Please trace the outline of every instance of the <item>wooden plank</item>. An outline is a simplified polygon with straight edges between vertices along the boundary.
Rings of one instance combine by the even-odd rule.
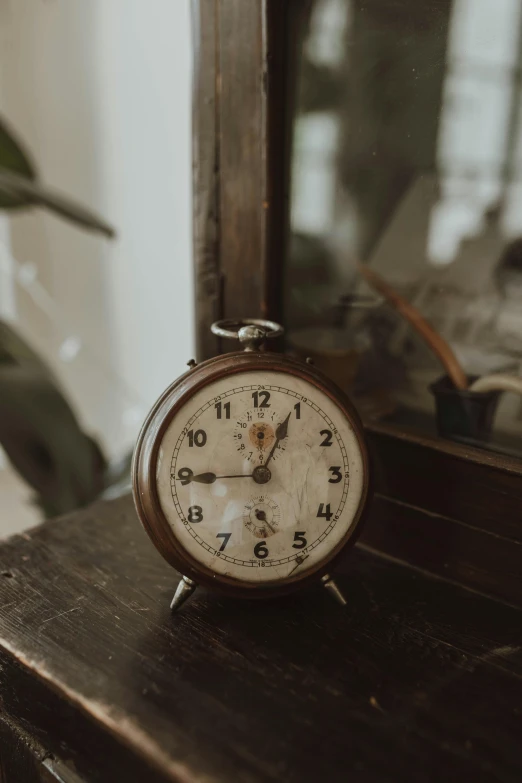
[[[21,726],[8,719],[0,712],[0,780],[4,783],[82,783],[82,779],[69,766],[49,752],[40,744]]]
[[[14,781],[22,781],[26,783],[41,783],[42,779],[38,772],[36,762],[29,743],[24,741],[23,735],[14,729],[10,723],[3,720],[0,713],[0,780],[4,783],[14,783]]]
[[[192,113],[193,155],[193,241],[196,307],[196,354],[199,361],[218,354],[219,344],[209,331],[210,325],[221,317],[221,275],[219,267],[219,149],[218,136],[219,132],[218,55],[217,24],[218,0],[192,0],[192,19],[194,60],[193,69],[193,109]]]
[[[361,540],[376,550],[488,595],[494,596],[503,601],[522,607],[522,544],[442,516],[430,513],[377,495],[374,499],[369,520]]]
[[[421,783],[441,780],[518,781],[522,775],[520,705],[522,698],[522,612],[356,548],[339,569],[338,582],[348,597],[348,607],[340,609],[320,587],[275,602],[234,601],[200,590],[179,616],[171,617],[168,606],[177,579],[141,532],[130,499],[124,498],[52,522],[0,546],[0,691],[4,712],[24,722],[52,753],[65,749],[85,780],[170,781],[343,781]]]
[[[280,319],[283,299],[282,273],[288,211],[289,145],[286,64],[287,19],[290,0],[265,0],[248,4],[240,0],[193,0],[195,41],[194,138],[194,237],[195,249],[198,358],[208,358],[225,348],[207,335],[210,323],[218,318],[260,317]]]
[[[369,425],[367,430],[373,466],[373,485],[377,496],[369,525],[365,532],[365,541],[377,550],[505,601],[522,606],[522,527],[520,523],[520,510],[522,503],[522,467],[519,461],[477,448],[469,447],[432,437],[398,432],[393,426]]]
[[[522,540],[521,508],[522,504],[522,465],[519,461],[472,447],[467,447],[440,439],[416,436],[411,433],[402,433],[390,426],[372,425],[366,429],[373,458],[375,491],[384,496],[425,510],[429,513],[453,519],[470,526],[521,544]]]
[[[308,15],[310,8],[310,0],[265,0],[266,30],[266,62],[264,69],[263,87],[266,95],[266,151],[265,156],[267,197],[264,206],[265,247],[264,266],[265,283],[261,311],[264,317],[284,324],[285,273],[290,231],[290,203],[292,142],[294,126],[296,79],[295,69],[296,61],[300,57],[295,36],[300,27],[303,15]],[[283,350],[283,342],[276,349]]]
[[[220,0],[219,30],[220,96],[220,251],[221,267],[224,278],[224,311],[229,318],[239,318],[248,314],[259,318],[263,313],[265,282],[264,268],[266,248],[265,212],[267,203],[266,140],[266,96],[264,85],[266,61],[265,2],[247,3],[242,0]]]

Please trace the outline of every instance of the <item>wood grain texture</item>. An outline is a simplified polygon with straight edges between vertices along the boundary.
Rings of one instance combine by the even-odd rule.
[[[266,36],[264,32],[265,2],[247,3],[242,0],[220,0],[219,28],[220,114],[220,264],[224,279],[224,312],[228,318],[264,316],[265,312],[260,311],[265,285],[266,233],[265,214],[267,199],[266,145],[267,141],[266,116]]]
[[[195,67],[193,115],[194,211],[194,241],[196,276],[197,346],[198,359],[209,358],[228,347],[207,334],[210,324],[219,318],[258,317],[280,319],[282,304],[282,271],[288,213],[289,157],[290,134],[287,119],[290,113],[286,63],[289,8],[296,0],[262,0],[248,4],[241,0],[193,0]]]
[[[142,533],[129,497],[49,523],[0,547],[0,687],[4,713],[22,722],[49,752],[64,760],[85,781],[347,781],[504,781],[514,783],[521,778],[522,612],[356,548],[338,570],[338,582],[348,597],[348,607],[340,609],[320,587],[279,600],[256,603],[222,598],[203,590],[174,618],[167,609],[177,578]]]
[[[196,302],[196,354],[199,360],[215,355],[219,349],[219,341],[210,333],[209,326],[221,317],[221,276],[219,265],[219,143],[218,44],[216,24],[218,9],[218,0],[192,0],[193,80],[192,127],[193,183],[193,244]]]
[[[378,551],[487,595],[493,596],[507,603],[522,607],[522,545],[505,538],[442,516],[428,512],[376,495],[373,500],[371,512],[371,524],[366,526],[361,541]]]
[[[414,565],[510,603],[522,606],[522,528],[520,522],[520,509],[522,501],[522,466],[519,461],[479,449],[432,437],[399,432],[391,426],[373,424],[366,428],[373,465],[373,483],[376,494],[372,515],[373,523],[365,529],[364,540],[373,548]]]
[[[438,438],[420,437],[406,433],[401,434],[395,428],[382,426],[366,428],[374,459],[374,478],[375,490],[383,495],[410,505],[425,509],[430,513],[454,519],[471,526],[522,544],[522,526],[520,522],[520,510],[522,503],[522,462],[473,447],[467,447]]]
[[[5,783],[82,783],[82,779],[78,776],[72,768],[50,753],[20,724],[15,723],[0,712],[0,782]]]

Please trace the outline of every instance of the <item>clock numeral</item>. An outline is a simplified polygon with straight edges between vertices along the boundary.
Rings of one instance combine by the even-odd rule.
[[[190,483],[192,475],[194,475],[192,469],[186,468],[181,468],[178,472],[178,478],[181,482],[182,485],[186,485]]]
[[[321,503],[318,510],[317,515],[318,518],[325,518],[328,522],[332,519],[333,514],[330,509],[330,503],[327,504]]]
[[[298,549],[304,549],[307,545],[307,541],[305,537],[305,530],[301,532],[295,532],[294,537],[294,541],[293,548]]]
[[[202,447],[206,444],[207,440],[207,433],[203,430],[190,430],[187,434],[189,441],[189,447],[197,446],[198,447]]]
[[[329,483],[335,484],[340,482],[341,480],[342,482],[342,474],[340,468],[341,467],[330,467],[329,470],[332,474],[332,478],[329,479]]]
[[[295,414],[297,420],[301,419],[301,405],[300,403],[296,403],[294,406]]]
[[[320,432],[320,436],[325,436],[323,441],[319,444],[323,447],[328,447],[332,446],[332,432],[329,430],[325,429]]]
[[[189,507],[188,516],[188,521],[191,523],[197,523],[203,521],[203,510],[201,506],[196,505]]]
[[[220,552],[224,551],[230,539],[232,534],[230,533],[218,533],[215,538],[222,538],[223,540],[219,550]]]
[[[225,414],[224,419],[231,419],[231,403],[229,402],[223,403],[219,402],[214,405],[217,413],[217,419],[223,419],[223,411]]]
[[[270,407],[269,401],[271,396],[269,392],[265,391],[257,391],[252,393],[252,397],[254,402],[254,408],[265,408]],[[260,403],[260,398],[263,398],[261,402]]]
[[[260,541],[254,548],[254,555],[259,559],[265,559],[270,554],[266,546],[266,541]]]

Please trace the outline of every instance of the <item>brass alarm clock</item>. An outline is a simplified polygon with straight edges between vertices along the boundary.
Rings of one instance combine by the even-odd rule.
[[[138,438],[132,467],[134,500],[142,524],[162,556],[183,575],[170,607],[176,611],[199,583],[236,597],[260,598],[283,594],[320,579],[339,601],[345,601],[330,574],[336,558],[357,540],[368,498],[369,462],[362,425],[352,403],[337,386],[311,364],[262,349],[266,340],[282,335],[282,327],[272,322],[252,319],[240,321],[218,321],[211,329],[219,337],[240,339],[244,351],[225,354],[196,365],[171,385],[153,407]]]

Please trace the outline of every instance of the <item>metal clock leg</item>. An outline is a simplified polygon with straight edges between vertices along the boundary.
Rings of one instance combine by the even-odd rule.
[[[347,606],[347,601],[335,582],[329,574],[325,574],[321,580],[328,591],[337,602],[343,606]]]
[[[170,607],[173,613],[174,612],[178,611],[185,602],[193,593],[198,586],[196,582],[185,576],[183,576],[180,581],[177,588]]]

